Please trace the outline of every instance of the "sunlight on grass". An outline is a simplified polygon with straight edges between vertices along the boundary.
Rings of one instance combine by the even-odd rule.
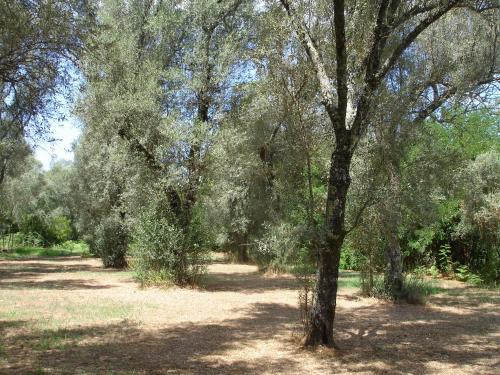
[[[28,246],[24,246],[16,247],[8,251],[0,252],[0,259],[11,259],[11,260],[27,258],[46,257],[71,256],[87,256],[89,251],[88,245],[82,242],[74,241],[66,241],[64,243],[50,247]]]
[[[39,298],[30,298],[30,296],[23,296],[21,300],[17,303],[12,304],[4,299],[0,300],[0,320],[15,322],[22,322],[39,330],[64,328],[76,324],[82,325],[99,323],[104,324],[124,319],[138,321],[149,311],[156,309],[156,305],[147,303],[143,304],[126,303],[114,300],[104,299],[83,300],[77,301],[73,300],[55,301],[49,306],[43,303],[43,297]]]
[[[361,288],[361,279],[360,274],[359,272],[345,271],[340,271],[338,285],[339,288],[352,289],[357,289]]]
[[[9,252],[4,252],[0,254],[0,258],[7,259],[20,259],[30,257],[53,257],[62,256],[81,255],[78,253],[76,253],[71,250],[61,249],[48,248],[34,247],[24,247],[20,248],[16,248]]]

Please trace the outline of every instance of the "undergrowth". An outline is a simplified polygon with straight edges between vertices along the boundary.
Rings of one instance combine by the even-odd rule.
[[[90,256],[88,245],[82,242],[74,241],[67,241],[63,243],[49,247],[29,246],[18,247],[0,252],[0,258],[5,259],[18,259],[34,257],[48,257],[71,256],[79,256],[86,257]]]

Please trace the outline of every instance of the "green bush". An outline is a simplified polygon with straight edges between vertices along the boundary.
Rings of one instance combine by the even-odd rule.
[[[397,300],[404,301],[410,304],[425,304],[429,296],[436,293],[440,290],[434,282],[426,280],[420,276],[412,275],[405,278],[402,293],[397,298]],[[374,275],[371,284],[368,280],[366,274],[362,273],[362,294],[364,295],[387,300],[395,300],[394,296],[386,287],[383,276],[379,275]]]
[[[391,292],[387,291],[386,286],[384,281],[384,277],[378,274],[370,274],[370,272],[363,268],[360,274],[361,278],[361,295],[368,296],[383,299],[392,299]]]
[[[429,269],[428,271],[430,276],[434,278],[435,278],[439,277],[440,273],[440,272],[437,266],[436,265],[432,265]]]
[[[53,249],[67,250],[71,252],[72,253],[79,254],[83,256],[87,256],[90,254],[89,251],[89,246],[85,242],[70,240],[69,240],[60,244],[52,246]]]
[[[457,269],[455,274],[457,279],[461,281],[466,282],[472,285],[480,285],[484,283],[484,282],[480,276],[472,272],[467,265],[462,265],[457,268]]]
[[[350,270],[354,270],[358,271],[362,269],[367,260],[366,261],[366,256],[352,246],[349,241],[345,241],[341,251],[340,262],[340,269]]]
[[[426,280],[422,278],[414,276],[406,277],[404,284],[403,299],[407,302],[411,304],[420,304],[422,305],[426,303],[429,296],[439,291],[439,289],[434,282]]]
[[[132,248],[133,260],[131,264],[137,279],[144,285],[193,284],[197,283],[204,271],[207,260],[207,253],[202,247],[190,240],[167,214],[159,212],[154,209],[150,209],[142,215],[139,223],[135,228],[133,236],[134,240]]]
[[[445,244],[440,247],[438,252],[439,266],[440,270],[446,275],[449,275],[453,273],[453,269],[451,257],[451,248],[449,244]]]
[[[22,240],[25,245],[35,247],[41,246],[43,243],[43,238],[37,233],[26,233],[28,234],[23,234],[23,238]]]
[[[71,225],[71,221],[67,217],[63,216],[57,216],[50,219],[48,225],[48,232],[51,242],[59,244],[69,240],[72,236],[73,231]]]
[[[20,234],[28,237],[30,236],[34,236],[38,239],[42,239],[42,243],[32,244],[34,246],[44,245],[46,246],[61,243],[71,239],[73,235],[73,231],[70,219],[65,216],[43,216],[36,214],[31,214],[25,216],[19,225]]]
[[[30,214],[23,217],[19,224],[19,232],[25,235],[31,234],[36,236],[42,240],[44,245],[52,244],[54,242],[54,238],[50,232],[46,222],[41,216],[34,214]]]
[[[95,235],[95,250],[102,260],[105,267],[122,268],[127,266],[126,256],[128,245],[128,232],[122,220],[116,216],[110,216],[110,217],[103,219],[97,228]]]
[[[266,269],[277,272],[285,272],[290,270],[290,268],[296,264],[299,257],[300,241],[301,234],[299,229],[283,222],[282,224],[274,226],[268,225],[262,238],[256,240],[254,244],[251,248],[251,257],[262,269]]]
[[[42,237],[37,233],[27,233],[17,232],[15,233],[10,233],[0,236],[0,246],[4,246],[7,248],[12,247],[10,248],[29,247],[39,247],[43,245],[44,241]]]

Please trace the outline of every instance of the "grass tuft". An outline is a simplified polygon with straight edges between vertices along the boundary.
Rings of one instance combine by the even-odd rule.
[[[442,287],[441,289],[436,282],[427,280],[413,276],[409,276],[411,277],[406,278],[404,285],[404,290],[402,298],[408,303],[413,304],[424,305],[427,301],[430,296],[438,293],[442,291]]]

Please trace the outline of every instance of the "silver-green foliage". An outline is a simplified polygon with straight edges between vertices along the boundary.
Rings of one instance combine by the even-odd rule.
[[[286,271],[299,260],[299,252],[301,245],[301,228],[285,223],[281,223],[276,225],[266,225],[264,234],[260,238],[256,239],[252,247],[251,255],[256,262],[263,268],[268,268],[274,271]]]
[[[460,219],[453,236],[466,242],[470,243],[470,247],[473,252],[473,256],[469,265],[474,272],[479,273],[485,281],[498,283],[500,276],[499,272],[500,266],[500,219],[499,215],[500,207],[500,155],[498,151],[493,150],[479,155],[465,167],[460,177],[464,195],[463,202],[460,207]]]
[[[121,218],[116,215],[112,215],[103,219],[96,229],[94,243],[95,251],[101,258],[105,267],[121,268],[126,266],[127,262],[125,257],[128,245],[128,232]]]
[[[207,258],[207,250],[190,239],[187,234],[182,231],[172,215],[153,206],[145,211],[138,220],[133,233],[132,258],[132,267],[138,280],[144,285],[167,285],[172,283],[183,284],[195,284],[204,271]]]

